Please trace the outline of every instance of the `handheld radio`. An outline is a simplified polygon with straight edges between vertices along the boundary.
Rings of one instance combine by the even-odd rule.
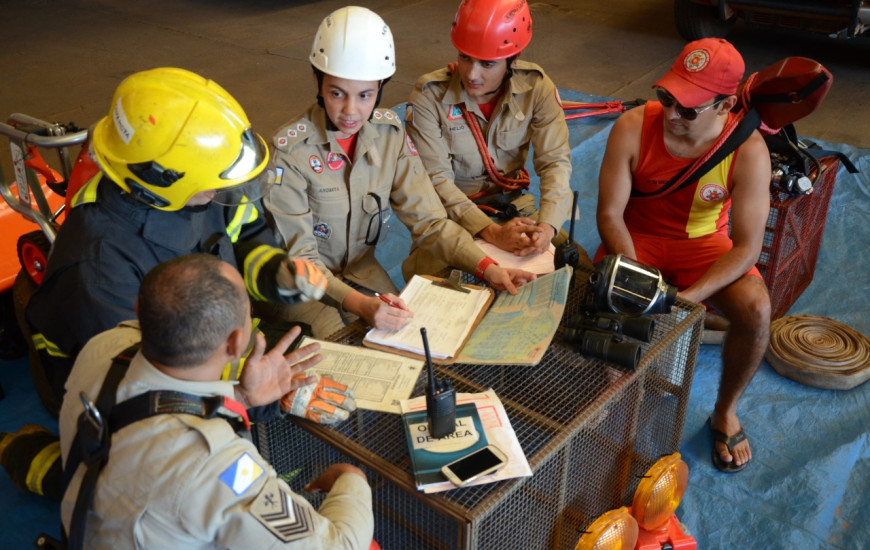
[[[455,432],[456,400],[456,393],[449,380],[436,382],[431,358],[426,329],[420,329],[424,347],[429,376],[429,382],[426,394],[428,424],[430,437],[442,438]]]
[[[574,190],[573,197],[572,211],[570,221],[569,239],[558,246],[555,255],[555,267],[558,269],[569,264],[572,268],[576,268],[580,260],[580,254],[576,244],[574,242],[574,228],[579,192]]]

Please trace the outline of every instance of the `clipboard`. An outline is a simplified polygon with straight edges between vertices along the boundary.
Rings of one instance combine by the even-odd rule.
[[[432,358],[432,362],[439,365],[448,365],[453,364],[470,337],[485,315],[495,298],[495,292],[492,288],[475,285],[463,284],[462,286],[469,289],[486,292],[486,299],[463,338],[451,357],[445,358]],[[422,342],[420,342],[421,354],[377,342],[368,341],[368,332],[362,343],[366,347],[425,361],[425,357],[422,351]],[[443,287],[450,288],[451,283],[447,279],[425,275],[419,276]],[[451,288],[450,292],[461,292]],[[418,329],[415,334],[420,334]],[[426,330],[432,330],[428,326]],[[426,326],[425,322],[421,326]]]

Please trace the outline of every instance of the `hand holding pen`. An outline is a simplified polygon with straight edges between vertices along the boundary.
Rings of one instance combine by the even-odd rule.
[[[376,303],[376,309],[373,313],[372,324],[376,328],[388,330],[399,330],[409,321],[413,314],[402,299],[392,294],[385,294],[375,293]]]

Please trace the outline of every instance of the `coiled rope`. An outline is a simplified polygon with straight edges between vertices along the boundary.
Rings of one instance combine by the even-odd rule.
[[[783,317],[771,323],[770,344],[765,356],[773,368],[781,375],[804,384],[825,389],[848,390],[866,381],[870,376],[870,339],[847,325],[826,317],[802,314]]]

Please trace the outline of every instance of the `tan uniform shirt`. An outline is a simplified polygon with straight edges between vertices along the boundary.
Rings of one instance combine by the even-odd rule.
[[[476,102],[470,99],[463,88],[458,74],[450,74],[446,68],[425,75],[419,79],[411,95],[406,116],[407,130],[416,145],[434,186],[452,219],[474,235],[493,222],[466,197],[481,191],[501,191],[499,187],[489,179],[477,144],[457,105],[464,102],[470,114],[475,115],[486,140],[488,150],[496,168],[506,176],[513,177],[525,165],[530,145],[533,149],[534,169],[540,180],[539,222],[548,223],[558,231],[569,217],[572,202],[569,182],[572,168],[570,159],[569,134],[555,86],[538,65],[517,60],[503,96],[497,104],[489,121],[485,119]]]
[[[368,549],[374,532],[370,488],[364,479],[354,474],[341,475],[318,511],[303,498],[293,493],[248,440],[236,435],[227,421],[180,414],[166,414],[144,419],[114,433],[109,460],[98,479],[93,506],[88,518],[84,547],[90,549],[139,548],[143,549],[280,548],[315,549]],[[131,322],[94,336],[80,353],[67,383],[67,390],[60,416],[60,439],[65,463],[76,431],[76,421],[83,408],[79,395],[82,390],[94,401],[115,355],[141,339],[137,323]],[[184,381],[166,375],[154,367],[139,353],[134,357],[116,395],[119,402],[151,390],[171,389],[193,394],[233,396],[233,383]],[[60,507],[65,531],[69,530],[73,507],[85,469],[81,464]]]
[[[411,232],[412,248],[471,273],[486,256],[473,242],[467,232],[449,219],[423,167],[417,152],[396,114],[390,110],[376,109],[371,120],[363,125],[358,135],[354,159],[348,159],[332,133],[326,130],[327,120],[324,109],[314,104],[301,118],[279,130],[273,138],[274,153],[272,158],[277,175],[276,185],[264,201],[286,243],[290,256],[308,258],[325,272],[329,280],[326,295],[339,306],[351,289],[342,279],[346,279],[378,291],[378,281],[389,277],[376,259],[374,247],[364,244],[372,217],[377,217],[378,208],[372,193],[379,195],[383,209],[390,207]]]

